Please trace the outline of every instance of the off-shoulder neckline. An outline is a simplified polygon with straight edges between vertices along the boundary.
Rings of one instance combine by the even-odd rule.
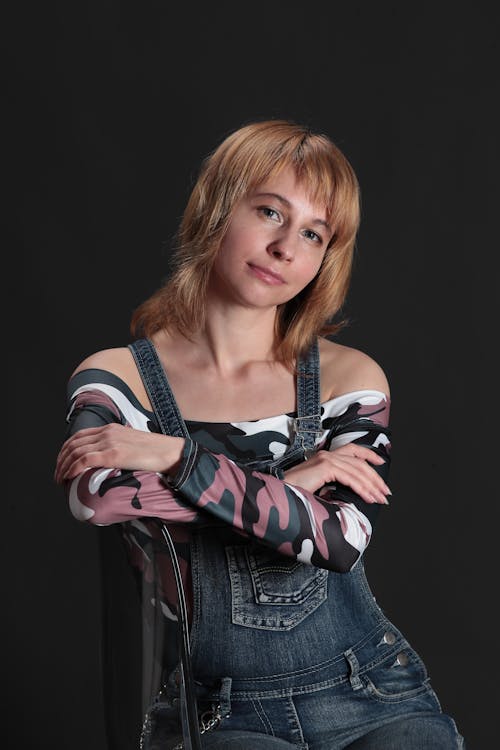
[[[84,373],[96,372],[103,372],[120,383],[125,396],[138,408],[144,413],[154,417],[154,412],[146,408],[139,400],[128,384],[119,376],[106,369],[100,368],[85,368],[72,376],[68,382],[68,396],[71,397],[75,389],[70,387],[74,380]],[[189,419],[184,419],[185,424],[208,425],[229,425],[256,424],[256,423],[276,420],[282,418],[294,419],[297,415],[297,411],[292,411],[255,419],[245,420],[228,420],[219,422],[203,420]],[[360,389],[346,392],[328,399],[320,404],[322,412],[327,411],[329,407],[338,401],[355,398],[355,397],[378,396],[389,405],[390,403],[390,397],[382,391],[375,389]],[[99,381],[94,381],[97,385]],[[77,386],[78,389],[83,386]]]
[[[234,425],[254,424],[263,422],[276,420],[284,418],[293,419],[297,417],[297,411],[276,414],[272,416],[248,420],[238,420],[219,422],[204,421],[189,419],[185,419],[186,424],[215,425],[225,425],[229,424]],[[390,399],[384,392],[374,389],[362,389],[347,392],[331,398],[321,403],[320,406],[323,412],[328,411],[328,407],[338,401],[351,399],[356,397],[369,396],[378,396],[389,405]]]

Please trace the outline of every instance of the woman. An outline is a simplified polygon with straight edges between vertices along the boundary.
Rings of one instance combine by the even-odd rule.
[[[217,729],[203,734],[203,747],[226,748],[392,749],[464,748],[453,720],[442,713],[420,657],[375,603],[364,577],[362,558],[381,504],[388,505],[387,475],[390,459],[389,386],[382,368],[368,355],[329,339],[343,324],[335,320],[346,297],[359,218],[359,188],[351,165],[329,138],[294,123],[276,120],[251,123],[230,134],[204,162],[180,224],[174,267],[165,285],[135,311],[132,321],[133,346],[95,352],[78,366],[69,381],[69,435],[58,456],[55,479],[65,484],[74,516],[96,524],[121,523],[135,556],[148,535],[158,535],[155,518],[167,522],[182,561],[191,630],[192,664],[200,701],[215,701]],[[170,728],[167,709],[147,725],[150,747],[167,747]],[[152,380],[158,379],[170,435],[161,434]],[[169,622],[177,616],[165,573],[162,608]],[[166,665],[164,691],[175,690],[175,662]],[[139,533],[130,528],[132,519],[143,519]]]

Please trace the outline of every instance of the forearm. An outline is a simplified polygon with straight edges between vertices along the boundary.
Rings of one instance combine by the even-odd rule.
[[[199,520],[200,514],[197,510],[187,504],[166,486],[161,475],[154,472],[138,471],[123,471],[119,469],[93,468],[87,470],[75,478],[65,483],[65,488],[71,512],[77,520],[89,522],[94,525],[107,525],[131,520],[136,518],[157,517],[169,523],[193,523]]]
[[[106,525],[143,517],[157,517],[172,523],[192,523],[198,519],[199,513],[175,495],[165,484],[160,474],[143,466],[138,469],[107,468],[98,465],[91,468],[84,468],[91,465],[91,455],[85,457],[82,468],[64,484],[71,512],[79,520],[98,525]],[[68,416],[67,438],[81,435],[85,432],[117,425],[119,430],[126,430],[121,434],[129,437],[133,433],[135,438],[149,437],[149,441],[153,440],[161,468],[174,470],[182,452],[183,440],[147,432],[147,423],[136,420],[134,429],[107,393],[93,389],[80,391],[72,401]],[[152,456],[148,443],[148,459]]]
[[[240,466],[223,455],[215,454],[187,439],[178,473],[175,477],[166,477],[166,482],[194,507],[202,510],[276,549],[283,554],[295,557],[301,561],[339,572],[345,572],[351,569],[368,543],[371,535],[371,524],[367,517],[353,504],[323,498],[311,492],[295,487],[276,477]]]

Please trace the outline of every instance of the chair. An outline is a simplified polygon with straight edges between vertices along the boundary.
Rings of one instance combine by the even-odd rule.
[[[101,580],[102,625],[101,662],[105,726],[109,750],[165,750],[176,747],[182,739],[184,750],[201,750],[196,701],[190,667],[187,619],[177,559],[168,530],[158,519],[144,519],[98,528]],[[172,665],[176,666],[178,698],[164,696],[165,680],[173,673]],[[173,614],[164,603],[164,591],[167,584],[171,603],[173,593],[177,595]]]

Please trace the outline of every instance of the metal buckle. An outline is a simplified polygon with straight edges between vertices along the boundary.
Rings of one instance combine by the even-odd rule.
[[[315,414],[299,417],[294,417],[293,422],[294,428],[296,432],[312,432],[317,434],[321,434],[322,430],[320,429],[310,429],[306,427],[301,427],[301,421],[313,422],[321,419],[321,414]]]

